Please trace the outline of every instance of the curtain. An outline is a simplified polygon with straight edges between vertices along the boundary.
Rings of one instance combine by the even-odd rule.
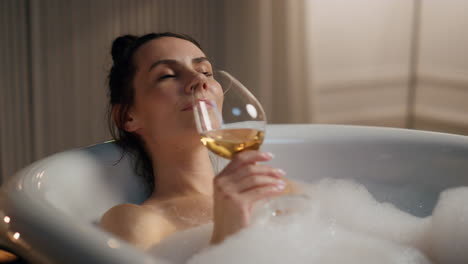
[[[5,0],[0,2],[0,32],[2,32],[2,41],[0,41],[0,148],[0,176],[3,178],[25,165],[33,161],[34,157],[34,149],[33,138],[35,130],[32,124],[32,116],[33,112],[31,90],[31,81],[30,77],[31,69],[29,62],[29,43],[27,1],[23,0]]]
[[[122,34],[139,34],[151,32],[170,31],[187,33],[196,38],[215,61],[222,62],[218,38],[223,35],[219,23],[223,3],[216,0],[137,0],[3,0],[0,3],[0,27],[3,34],[0,44],[1,78],[1,108],[0,145],[1,149],[0,176],[3,181],[19,169],[36,160],[56,152],[100,142],[109,139],[106,120],[107,95],[106,78],[111,65],[110,49],[112,40]]]
[[[303,53],[306,42],[303,9],[304,1],[262,0],[257,1],[211,0],[102,0],[98,1],[88,0],[4,0],[2,4],[3,19],[9,21],[2,23],[9,41],[0,43],[3,57],[7,58],[8,64],[2,64],[8,71],[2,71],[2,79],[7,79],[2,88],[2,112],[6,125],[1,127],[1,175],[4,180],[20,168],[33,161],[59,151],[103,141],[109,139],[106,124],[106,76],[111,65],[110,50],[111,41],[117,36],[125,33],[139,34],[155,31],[171,31],[187,33],[199,40],[217,67],[229,70],[260,98],[272,123],[301,122],[313,121],[307,72],[309,67]]]
[[[75,0],[0,0],[0,29],[3,34],[0,43],[0,177],[2,182],[16,171],[34,161],[56,152],[109,140],[106,121],[107,92],[106,77],[111,64],[110,50],[112,39],[123,34],[140,34],[148,32],[173,31],[187,33],[198,39],[217,68],[229,71],[250,89],[264,106],[269,123],[336,123],[404,127],[408,116],[412,118],[411,127],[468,134],[468,91],[467,87],[468,59],[464,50],[468,43],[468,38],[465,33],[468,20],[464,12],[468,3],[455,0],[401,0],[385,1],[363,0]]]
[[[225,67],[243,82],[260,100],[264,107],[269,123],[308,123],[313,121],[314,110],[311,63],[311,50],[304,47],[310,47],[306,13],[307,1],[297,0],[290,1],[278,0],[262,0],[256,1],[242,0],[236,1],[230,0],[225,3],[225,16],[224,20],[225,26]]]

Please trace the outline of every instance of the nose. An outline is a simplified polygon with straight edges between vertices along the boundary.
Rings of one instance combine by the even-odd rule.
[[[186,86],[185,88],[185,92],[189,94],[193,92],[193,91],[200,90],[197,92],[203,92],[203,91],[208,89],[208,82],[207,78],[203,73],[197,72],[195,73],[193,73],[191,78],[189,82]]]

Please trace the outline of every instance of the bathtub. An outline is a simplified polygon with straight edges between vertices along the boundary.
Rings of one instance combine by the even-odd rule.
[[[62,152],[36,162],[20,171],[1,188],[0,227],[2,245],[33,263],[162,263],[98,228],[97,222],[103,213],[116,204],[142,202],[148,194],[144,188],[143,182],[132,173],[132,160],[125,158],[118,162],[121,157],[119,148],[112,141],[88,147]],[[431,213],[440,192],[447,188],[457,186],[468,186],[468,137],[439,133],[387,128],[332,125],[268,125],[263,150],[273,152],[276,157],[269,163],[286,171],[289,178],[312,183],[325,177],[354,179],[365,185],[378,200],[392,203],[401,209],[417,216],[427,216]]]

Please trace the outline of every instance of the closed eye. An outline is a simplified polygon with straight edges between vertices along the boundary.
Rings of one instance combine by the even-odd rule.
[[[204,75],[208,77],[214,76],[213,75],[213,73],[209,72],[203,72]]]
[[[167,74],[162,76],[159,78],[159,80],[163,80],[171,78],[175,78],[177,76],[172,74],[171,74]]]

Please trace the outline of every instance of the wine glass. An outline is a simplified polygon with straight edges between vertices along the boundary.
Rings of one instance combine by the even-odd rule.
[[[224,71],[216,71],[213,77],[221,87],[224,95],[223,101],[218,103],[210,98],[208,92],[202,89],[198,90],[194,89],[192,94],[193,102],[193,109],[197,130],[201,137],[201,142],[212,152],[226,159],[231,159],[235,154],[245,150],[258,150],[263,142],[267,122],[265,113],[260,103],[250,91],[240,82],[228,73]],[[304,209],[307,197],[301,194],[291,193],[291,189],[287,187],[281,196],[269,200],[263,203],[258,203],[252,215],[255,221],[262,221],[267,220],[273,216],[286,215]],[[290,188],[291,183],[287,182]]]
[[[204,145],[215,154],[227,159],[232,159],[233,155],[244,150],[258,150],[263,141],[266,124],[266,116],[263,109],[257,99],[237,80],[228,73],[224,71],[216,71],[213,77],[221,87],[223,92],[224,100],[220,103],[208,98],[210,97],[205,90],[193,90],[193,106],[196,124],[198,132],[201,136],[201,140]]]

